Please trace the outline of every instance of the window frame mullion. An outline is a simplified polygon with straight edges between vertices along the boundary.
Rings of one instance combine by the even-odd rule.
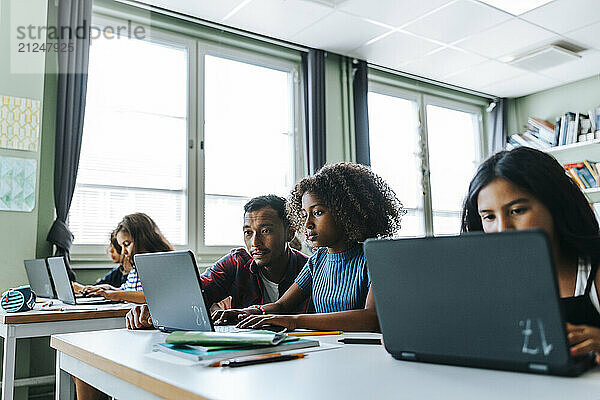
[[[424,210],[423,214],[424,218],[425,236],[433,236],[433,215],[431,189],[429,156],[428,145],[428,138],[427,115],[425,97],[421,92],[418,99],[419,127],[419,147],[421,167],[421,185],[423,196],[423,206]]]

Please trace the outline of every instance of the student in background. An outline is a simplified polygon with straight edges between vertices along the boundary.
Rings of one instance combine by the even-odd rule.
[[[110,285],[88,286],[82,290],[84,294],[89,295],[102,296],[111,300],[132,302],[135,303],[145,303],[142,285],[137,273],[133,258],[134,254],[148,253],[175,250],[165,238],[153,220],[145,214],[141,213],[136,213],[125,216],[114,231],[118,244],[121,248],[123,266],[125,270],[130,270],[127,276],[127,280],[119,287],[114,287]]]
[[[325,330],[378,331],[378,321],[362,246],[362,242],[368,238],[392,236],[400,227],[400,220],[403,213],[402,205],[391,188],[367,167],[351,163],[338,163],[323,167],[315,175],[303,179],[296,184],[288,204],[288,213],[294,227],[305,234],[307,239],[318,250],[310,258],[290,289],[277,301],[266,305],[256,305],[248,308],[217,311],[212,315],[217,324],[242,319],[237,326],[247,328],[257,328],[266,324],[283,326],[289,329],[303,328]],[[299,304],[311,296],[317,314],[290,314]]]
[[[286,214],[286,199],[272,194],[253,198],[244,205],[243,237],[246,247],[234,249],[218,261],[200,276],[206,304],[213,304],[210,310],[247,307],[253,304],[262,304],[274,302],[291,286],[306,262],[307,256],[292,248],[289,242],[295,238],[295,231],[291,226]],[[147,305],[133,307],[126,317],[128,327],[134,329],[153,326]],[[307,303],[302,303],[296,311],[306,311]]]
[[[115,264],[119,265],[113,268],[110,272],[103,277],[98,279],[94,285],[83,285],[76,282],[72,282],[73,288],[76,293],[87,293],[92,286],[104,287],[105,289],[116,288],[120,287],[126,280],[131,266],[130,264],[126,265],[129,269],[125,269],[122,261],[123,257],[121,254],[121,247],[118,243],[114,230],[111,234],[109,245],[107,249],[107,253]]]
[[[128,273],[130,272],[130,269],[125,269],[122,259],[123,257],[121,253],[122,249],[117,240],[115,232],[112,232],[109,245],[107,251],[113,262],[118,265],[102,278],[98,279],[94,285],[108,284],[114,287],[119,287],[126,282]]]
[[[539,228],[546,232],[551,242],[561,301],[565,316],[572,355],[581,355],[591,352],[600,353],[600,312],[599,293],[600,278],[597,272],[600,261],[600,240],[599,225],[585,197],[573,180],[567,176],[561,165],[551,155],[526,147],[522,147],[509,151],[502,151],[492,156],[480,166],[470,184],[468,194],[463,207],[462,232],[482,231],[493,232]]]

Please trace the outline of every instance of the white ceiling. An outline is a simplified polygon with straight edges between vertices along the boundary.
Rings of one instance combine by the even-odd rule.
[[[306,46],[323,49],[363,59],[382,66],[493,95],[505,97],[517,97],[600,74],[600,0],[556,0],[520,15],[516,16],[475,0],[141,0],[147,3],[233,27]],[[587,49],[580,53],[580,59],[536,73],[514,67],[504,62],[507,58],[558,41],[569,41]]]

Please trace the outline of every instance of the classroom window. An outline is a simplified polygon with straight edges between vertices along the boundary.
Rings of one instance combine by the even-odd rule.
[[[181,44],[122,38],[109,40],[102,37],[94,40],[90,48],[89,72],[86,110],[77,182],[69,216],[69,226],[75,237],[74,245],[106,245],[111,231],[125,214],[143,211],[152,217],[170,242],[176,245],[188,244],[187,169],[187,126],[188,50]]]
[[[462,207],[469,183],[474,174],[479,161],[478,143],[479,129],[479,119],[477,113],[428,104],[426,108],[427,112],[427,125],[432,208],[433,218],[433,231],[435,235],[454,234],[459,232],[460,228]]]
[[[482,158],[481,145],[481,111],[479,107],[439,98],[371,82],[368,100],[369,114],[370,155],[372,168],[390,184],[407,210],[398,237],[414,237],[434,234],[439,235],[456,234],[460,232],[460,219],[463,200],[477,165]]]
[[[146,40],[122,38],[118,40],[96,39],[91,46],[86,110],[78,176],[68,222],[75,237],[73,252],[75,259],[105,259],[104,252],[111,231],[125,214],[144,211],[154,219],[168,240],[179,249],[192,249],[210,261],[235,246],[242,245],[243,205],[254,196],[272,193],[287,197],[295,182],[303,175],[304,167],[303,136],[298,130],[302,127],[299,71],[301,57],[287,54],[281,57],[225,46],[153,28]],[[106,16],[94,15],[94,23],[99,26],[114,22]]]
[[[423,236],[425,234],[423,202],[420,186],[420,177],[418,115],[418,103],[414,100],[373,92],[368,92],[369,116],[370,155],[372,169],[388,182],[407,210],[407,214],[403,217],[401,229],[399,233],[401,237]]]
[[[204,246],[243,245],[242,230],[243,206],[250,198],[260,195],[273,193],[286,197],[294,182],[294,88],[292,72],[210,55],[205,55],[205,113],[204,138],[205,150],[204,185]]]

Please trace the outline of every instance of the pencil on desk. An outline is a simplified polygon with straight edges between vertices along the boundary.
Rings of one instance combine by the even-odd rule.
[[[308,332],[301,331],[303,332],[291,332],[286,334],[289,336],[295,336],[299,337],[304,336],[314,336],[333,335],[339,335],[343,333],[342,331],[316,331],[312,332],[306,331]]]

